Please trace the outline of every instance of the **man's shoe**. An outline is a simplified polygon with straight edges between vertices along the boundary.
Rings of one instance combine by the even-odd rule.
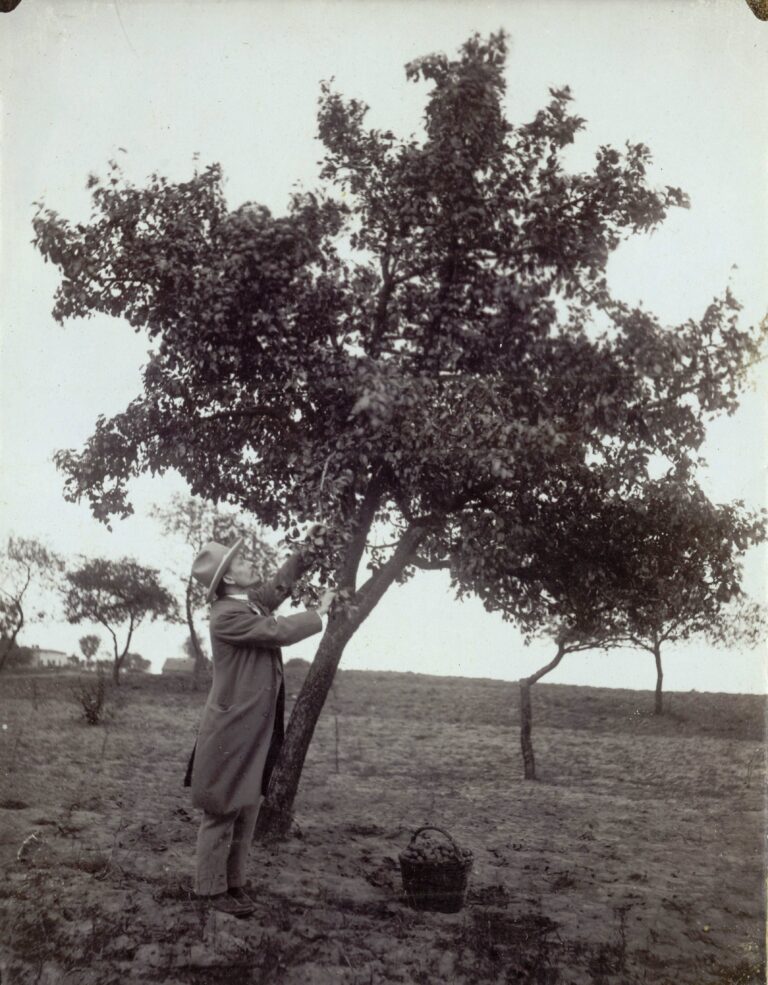
[[[229,896],[238,902],[244,904],[251,906],[255,905],[254,901],[242,887],[229,887],[228,892]]]
[[[239,901],[227,892],[219,894],[199,897],[213,908],[223,913],[237,917],[246,917],[251,915],[255,909],[253,902]]]

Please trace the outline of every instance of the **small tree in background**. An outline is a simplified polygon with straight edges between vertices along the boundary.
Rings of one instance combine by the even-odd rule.
[[[563,488],[557,499],[539,499],[522,525],[492,514],[465,525],[448,566],[459,594],[478,594],[487,610],[498,612],[521,628],[527,639],[545,636],[553,641],[557,651],[550,662],[520,682],[521,740],[525,779],[535,779],[530,688],[559,665],[566,654],[597,648],[609,648],[628,643],[645,648],[653,641],[658,669],[655,711],[662,712],[660,643],[685,640],[695,633],[719,633],[719,642],[726,643],[729,636],[755,642],[761,631],[760,612],[744,606],[724,622],[725,605],[740,594],[741,558],[747,549],[765,538],[765,521],[739,504],[713,505],[692,481],[670,478],[646,483],[643,489],[625,497],[607,494],[598,469],[594,470],[592,490]]]
[[[765,518],[745,510],[742,503],[712,504],[698,487],[692,484],[657,483],[650,486],[644,498],[632,503],[633,510],[622,533],[622,545],[627,555],[627,583],[614,600],[621,613],[627,642],[653,655],[656,669],[654,714],[663,713],[663,682],[662,647],[700,637],[720,645],[755,645],[762,628],[762,612],[756,604],[738,604],[741,597],[742,559],[748,549],[766,539]]]
[[[128,653],[134,631],[145,618],[174,620],[178,618],[177,603],[160,581],[158,572],[152,568],[144,567],[128,557],[116,561],[100,558],[83,560],[79,568],[66,574],[68,586],[64,591],[65,617],[72,623],[89,622],[102,624],[112,637],[114,654],[113,677],[115,684],[119,684],[119,674]],[[118,644],[118,633],[122,630],[125,634],[123,644]]]
[[[151,667],[151,661],[143,657],[139,654],[130,652],[126,654],[123,664],[125,671],[131,671],[145,673],[149,671]]]
[[[31,621],[30,612],[34,601],[34,619],[44,619],[47,613],[40,595],[50,593],[58,584],[64,566],[62,560],[52,551],[36,539],[10,536],[0,556],[0,672],[6,664],[9,655],[15,648],[17,638],[23,627]]]
[[[489,514],[466,521],[456,540],[452,556],[441,564],[448,569],[459,596],[477,595],[487,611],[500,613],[504,619],[515,623],[523,633],[527,644],[538,637],[552,641],[556,651],[551,661],[520,681],[520,740],[525,779],[537,779],[532,734],[531,688],[559,665],[567,654],[613,646],[621,637],[622,628],[615,605],[615,590],[623,575],[621,545],[613,536],[616,524],[613,514],[620,501],[603,495],[599,470],[595,471],[591,488],[571,489],[564,487],[557,498],[542,498],[530,503],[526,519]]]
[[[35,653],[35,647],[20,646],[14,643],[12,645],[7,639],[0,637],[0,652],[5,653],[5,661],[4,666],[9,669],[29,667],[33,661]]]
[[[105,711],[108,694],[108,690],[104,670],[100,661],[97,666],[96,677],[85,680],[79,680],[72,688],[73,699],[80,707],[84,721],[89,725],[98,725],[102,720]]]
[[[277,562],[276,552],[264,539],[257,525],[215,504],[193,497],[187,497],[176,494],[168,506],[155,505],[150,513],[160,524],[165,534],[182,540],[190,549],[186,565],[180,577],[184,587],[184,611],[190,635],[188,655],[195,660],[194,678],[197,685],[205,678],[207,657],[195,625],[195,612],[205,606],[205,590],[192,576],[191,569],[194,558],[206,541],[213,540],[227,544],[239,536],[245,540],[243,551],[258,574],[265,578]]]
[[[101,640],[99,636],[95,634],[87,634],[79,639],[79,645],[87,667],[90,667],[101,645]]]
[[[608,626],[595,626],[589,618],[586,625],[580,625],[579,615],[575,610],[569,618],[554,618],[549,625],[543,625],[536,635],[552,640],[556,647],[556,652],[552,660],[527,677],[520,680],[519,684],[520,696],[520,740],[525,780],[536,780],[535,759],[532,738],[532,729],[533,719],[531,701],[531,687],[557,667],[566,655],[601,648],[607,648],[616,643]]]

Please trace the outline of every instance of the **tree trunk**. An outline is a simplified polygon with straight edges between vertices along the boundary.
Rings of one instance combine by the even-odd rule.
[[[129,621],[129,627],[126,641],[122,652],[118,657],[118,647],[116,634],[110,629],[113,637],[115,652],[115,660],[113,670],[113,679],[116,686],[119,686],[120,682],[119,673],[130,647],[132,636],[135,626],[133,616]]]
[[[531,685],[526,681],[520,681],[520,710],[521,716],[520,737],[524,768],[524,779],[529,780],[535,780],[535,762],[531,736],[532,717],[531,712],[530,689]]]
[[[24,624],[24,618],[23,611],[17,601],[14,601],[18,614],[17,622],[9,638],[6,639],[2,654],[0,654],[0,671],[2,671],[5,665],[8,656],[13,649],[15,645],[18,635]]]
[[[532,717],[530,693],[531,687],[546,674],[558,665],[568,650],[567,644],[559,643],[556,655],[551,662],[541,668],[534,674],[520,682],[520,708],[521,712],[520,737],[524,768],[524,778],[528,780],[535,780],[535,761],[531,736],[532,728]]]
[[[663,693],[662,689],[663,679],[663,674],[661,658],[660,644],[656,642],[653,651],[656,667],[657,675],[655,693],[654,714],[659,715],[663,714]]]
[[[358,594],[354,610],[332,616],[295,704],[278,759],[270,780],[267,797],[259,813],[255,837],[261,839],[286,837],[290,828],[293,803],[297,792],[305,759],[318,719],[328,695],[343,651],[347,643],[409,561],[426,533],[421,528],[415,527],[406,531],[391,558],[371,577]]]
[[[298,788],[304,763],[315,728],[329,691],[345,646],[357,627],[342,616],[330,623],[319,646],[291,715],[284,742],[269,784],[268,795],[259,813],[256,836],[260,838],[283,837],[288,834],[292,819],[292,807]]]
[[[194,654],[193,682],[196,689],[203,684],[206,675],[205,656],[196,631],[192,606],[192,579],[191,575],[187,582],[185,597],[186,617]]]
[[[0,654],[0,672],[3,670],[8,656],[13,648],[13,641],[9,640],[5,642],[2,651]]]

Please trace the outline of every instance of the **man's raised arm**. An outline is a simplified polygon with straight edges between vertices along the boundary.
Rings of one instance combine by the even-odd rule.
[[[307,543],[290,557],[276,572],[271,578],[249,591],[250,597],[261,604],[271,612],[275,609],[288,597],[295,582],[305,573],[311,562],[311,545]],[[319,524],[315,524],[309,531],[307,535],[307,541],[323,527]]]

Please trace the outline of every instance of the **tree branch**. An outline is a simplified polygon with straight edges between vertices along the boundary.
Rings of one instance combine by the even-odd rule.
[[[11,597],[6,591],[2,594],[7,594],[18,613],[16,621],[13,630],[10,635],[6,638],[5,645],[0,662],[0,672],[3,668],[7,658],[14,646],[19,633],[23,627],[25,620],[23,610],[20,604],[20,600],[26,590],[29,583],[29,577],[18,598]]]
[[[412,555],[428,532],[426,528],[415,526],[408,528],[404,533],[395,551],[390,559],[375,572],[371,576],[358,591],[356,597],[358,601],[354,621],[357,627],[364,620],[408,563]]]
[[[295,433],[299,433],[300,429],[292,419],[287,416],[284,409],[280,410],[263,405],[256,405],[255,407],[246,409],[230,409],[219,411],[215,411],[198,416],[198,421],[205,422],[216,420],[238,418],[253,419],[261,417],[277,420]]]
[[[527,685],[532,686],[545,675],[556,667],[561,661],[567,650],[565,644],[559,643],[556,655],[552,661],[524,680]]]
[[[97,614],[93,618],[99,623],[105,627],[112,637],[113,641],[113,646],[115,657],[115,663],[118,659],[118,649],[119,649],[116,635],[110,625],[106,622],[104,618]]]
[[[339,571],[339,586],[355,591],[358,567],[366,547],[367,539],[375,514],[380,502],[383,489],[382,478],[380,474],[374,474],[370,480],[362,501],[355,524],[352,540]]]
[[[378,355],[381,341],[386,329],[388,303],[396,283],[390,264],[390,252],[391,247],[389,234],[384,254],[381,259],[382,283],[375,309],[370,344],[370,354],[374,357]]]
[[[451,565],[450,559],[433,560],[429,560],[419,555],[415,555],[410,562],[415,566],[423,570],[443,570],[450,569]]]
[[[134,620],[134,616],[132,614],[129,618],[129,625],[128,632],[124,649],[122,654],[120,658],[121,665],[128,651],[132,637],[135,626]]]

